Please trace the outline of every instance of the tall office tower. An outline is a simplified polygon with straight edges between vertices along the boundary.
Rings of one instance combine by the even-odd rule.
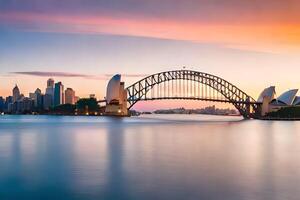
[[[13,88],[13,102],[17,102],[15,101],[19,100],[20,96],[20,91],[17,85]]]
[[[34,96],[34,104],[35,108],[40,109],[42,109],[43,105],[43,96],[40,89],[38,87],[35,91]]]
[[[65,91],[65,103],[68,104],[75,104],[75,91],[71,88],[67,88]]]
[[[52,106],[54,102],[54,80],[51,78],[47,80],[47,86],[45,94],[50,95],[52,98],[51,105],[49,106]],[[47,98],[49,98],[48,96]]]
[[[64,103],[64,87],[61,82],[57,82],[59,83],[55,83],[54,94],[54,106],[60,105]]]
[[[52,95],[46,94],[43,96],[43,106],[44,110],[49,110],[49,109],[53,104],[53,99]]]
[[[47,88],[54,88],[54,80],[51,78],[50,77],[47,81]]]
[[[47,83],[46,94],[52,95],[53,97],[54,93],[54,80],[51,78],[47,80]]]

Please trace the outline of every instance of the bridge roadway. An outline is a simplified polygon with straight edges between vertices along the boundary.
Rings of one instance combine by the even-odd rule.
[[[146,101],[163,100],[191,100],[208,101],[214,102],[229,103],[246,104],[251,105],[255,105],[262,104],[254,101],[250,102],[238,101],[223,99],[217,99],[207,98],[189,97],[152,97],[154,98],[149,98],[139,99],[142,101]]]

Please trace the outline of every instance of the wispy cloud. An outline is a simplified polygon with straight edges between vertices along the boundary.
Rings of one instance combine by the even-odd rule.
[[[133,78],[137,77],[137,78],[149,76],[151,74],[120,74],[124,77]],[[107,77],[111,77],[115,74],[108,74],[104,75]]]
[[[20,72],[11,72],[11,74],[23,75],[38,76],[47,77],[51,76],[56,77],[76,77],[89,78],[93,76],[82,74],[71,73],[65,72],[52,72],[36,71],[22,71]]]
[[[99,80],[107,80],[113,76],[115,74],[107,74],[93,75],[76,73],[62,72],[55,72],[37,71],[20,71],[18,72],[11,72],[8,74],[21,75],[33,76],[46,77],[60,77],[79,78],[94,79]],[[143,77],[148,76],[147,74],[122,74],[123,77]]]

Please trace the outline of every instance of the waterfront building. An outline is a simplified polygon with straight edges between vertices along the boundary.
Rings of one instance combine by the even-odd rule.
[[[297,100],[298,98],[296,96],[298,89],[291,89],[293,90],[289,90],[283,93],[277,98],[272,100],[269,105],[269,112],[272,112],[277,111],[282,108],[284,107],[288,107],[297,106],[298,99],[295,103],[296,98]]]
[[[282,108],[285,107],[289,107],[300,106],[300,97],[296,95],[298,91],[298,89],[292,89],[287,91],[283,93],[278,97],[276,99],[275,95],[276,96],[275,88],[276,87],[272,86],[265,89],[264,90],[260,95],[257,101],[258,103],[262,103],[261,108],[261,115],[264,116],[268,113],[277,111]]]
[[[6,96],[4,108],[4,112],[9,112],[10,105],[13,103],[13,97],[12,96],[8,96],[7,98]]]
[[[34,103],[35,103],[33,99],[26,97],[22,99],[20,103],[20,106],[18,112],[21,113],[31,113],[34,109]]]
[[[28,98],[24,98],[23,102],[24,100],[24,110],[28,112],[31,112],[33,109],[34,101],[32,99]]]
[[[62,83],[60,82],[56,83],[55,82],[54,95],[54,106],[55,106],[59,105],[64,104],[64,87]]]
[[[3,97],[1,95],[0,100],[0,112],[3,112],[4,111],[5,101]]]
[[[75,104],[75,91],[71,88],[67,88],[65,91],[65,103],[68,104]]]
[[[289,90],[280,95],[276,100],[276,102],[286,105],[291,106],[289,105],[293,105],[293,103],[296,97],[296,95],[298,91],[298,89],[291,89],[293,90]]]
[[[13,110],[12,112],[16,114],[21,114],[23,110],[23,105],[24,107],[23,103],[24,97],[25,99],[24,95],[22,96],[21,94],[21,97],[17,101],[13,103]]]
[[[34,106],[37,110],[41,110],[43,107],[43,97],[41,89],[37,88],[34,93],[34,99],[33,97],[34,101]]]
[[[13,104],[15,103],[9,103],[7,106],[7,111],[5,112],[9,113],[12,113],[13,108]]]
[[[48,94],[44,94],[46,95],[43,95],[43,109],[45,110],[49,110],[49,109],[53,104],[53,99],[52,95]]]
[[[13,98],[13,102],[15,102],[20,99],[20,91],[17,85],[14,86],[16,87],[14,87],[12,92]]]
[[[34,107],[34,100],[28,97],[24,97],[15,102],[10,104],[9,109],[9,113],[16,114],[22,114],[31,113],[33,111]]]
[[[41,110],[43,107],[43,96],[40,89],[38,87],[35,91],[34,96],[34,106],[37,110]]]
[[[11,105],[10,103],[9,112],[12,114],[17,114],[18,106],[20,106],[20,102],[19,104],[17,100],[15,103],[14,101]]]

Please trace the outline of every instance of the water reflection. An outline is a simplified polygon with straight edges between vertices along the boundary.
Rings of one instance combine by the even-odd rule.
[[[72,179],[77,181],[72,181],[72,189],[76,194],[76,191],[83,196],[87,193],[96,193],[102,191],[107,183],[109,168],[109,162],[107,150],[108,143],[108,136],[106,128],[96,127],[91,127],[83,133],[83,129],[74,129],[72,133],[70,133],[71,137],[67,136],[72,140],[70,142],[72,158],[71,166],[72,168]]]
[[[228,122],[224,118],[208,116],[212,121],[206,122],[205,116],[189,116],[188,120],[181,115],[177,121],[176,116],[153,116],[138,118],[121,118],[57,117],[42,118],[30,116],[0,118],[0,199],[141,199],[297,199],[300,194],[298,187],[300,183],[300,122],[279,122],[232,119]]]

